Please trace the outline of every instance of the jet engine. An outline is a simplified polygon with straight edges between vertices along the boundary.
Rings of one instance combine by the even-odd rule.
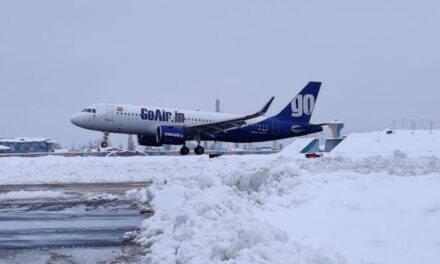
[[[156,141],[156,137],[154,135],[150,136],[146,135],[138,135],[138,144],[144,146],[162,146],[162,144],[158,144]]]
[[[184,129],[183,127],[169,126],[160,126],[157,128],[156,139],[156,143],[160,144],[179,145],[183,145],[185,142],[185,134]]]

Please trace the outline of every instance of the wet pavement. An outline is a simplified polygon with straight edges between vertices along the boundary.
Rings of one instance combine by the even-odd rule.
[[[134,263],[141,255],[141,250],[123,237],[126,232],[137,230],[146,215],[141,215],[138,208],[125,197],[125,192],[134,189],[140,189],[146,187],[149,183],[86,184],[27,185],[0,186],[0,263]]]

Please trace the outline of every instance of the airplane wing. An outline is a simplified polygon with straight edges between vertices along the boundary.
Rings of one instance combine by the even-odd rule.
[[[253,114],[245,116],[227,120],[212,123],[197,125],[187,126],[184,128],[186,133],[194,135],[203,134],[209,136],[213,138],[215,133],[225,131],[229,129],[241,127],[246,124],[246,120],[252,119],[264,115],[267,111],[272,103],[275,97],[272,97],[261,110]]]

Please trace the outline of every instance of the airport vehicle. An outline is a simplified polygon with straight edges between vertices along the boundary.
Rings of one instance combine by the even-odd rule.
[[[194,140],[198,143],[194,150],[195,155],[200,155],[204,153],[204,148],[200,145],[200,141],[216,141],[242,143],[270,141],[306,135],[319,132],[323,130],[322,126],[327,124],[311,124],[310,121],[321,86],[321,82],[309,82],[297,96],[278,114],[271,117],[265,117],[266,113],[274,99],[274,96],[266,103],[262,109],[253,114],[247,115],[242,115],[168,108],[119,104],[98,104],[90,106],[71,117],[71,122],[75,125],[87,129],[104,132],[104,137],[101,146],[105,148],[108,144],[109,133],[137,134],[138,144],[147,146],[183,145],[179,152],[183,155],[188,155],[190,151],[186,145],[187,141]]]

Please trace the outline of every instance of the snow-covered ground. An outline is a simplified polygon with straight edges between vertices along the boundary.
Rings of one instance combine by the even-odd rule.
[[[58,191],[41,191],[43,190],[35,191],[27,191],[21,190],[19,191],[13,191],[5,193],[0,193],[0,202],[12,200],[16,200],[21,199],[25,200],[42,199],[54,199],[67,198],[71,197],[71,195]]]
[[[400,150],[412,157],[431,155],[440,156],[440,130],[435,130],[431,131],[427,130],[417,130],[413,131],[409,130],[396,130],[391,134],[387,134],[386,131],[379,131],[364,133],[355,133],[349,134],[345,140],[332,151],[332,155],[338,155],[362,157],[366,157],[374,155],[391,155],[396,150]]]
[[[214,159],[203,157],[142,157],[120,158],[10,158],[0,159],[0,184],[29,183],[154,180],[148,189],[128,192],[126,197],[150,202],[155,214],[143,222],[136,241],[145,248],[147,263],[366,263],[440,263],[440,154],[434,150],[428,153],[422,151],[427,146],[423,142],[417,148],[417,141],[429,142],[431,134],[420,134],[412,139],[410,148],[407,141],[395,145],[387,144],[388,137],[369,155],[352,155],[347,146],[342,145],[339,154],[325,155],[323,159],[307,160],[293,152],[294,146],[274,155],[226,156]],[[352,142],[354,149],[369,149],[380,134],[371,133],[371,139],[361,143],[355,138]]]

